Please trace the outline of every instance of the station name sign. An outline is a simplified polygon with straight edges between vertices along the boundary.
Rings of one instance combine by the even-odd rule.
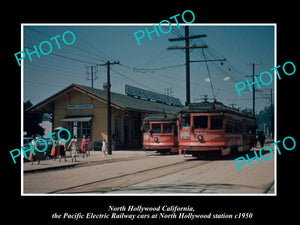
[[[93,108],[93,104],[79,104],[75,105],[67,105],[67,109],[89,109]]]
[[[166,104],[177,106],[182,106],[179,99],[169,96],[161,94],[146,90],[134,87],[129,85],[125,85],[125,93],[130,96],[133,96],[149,100],[151,100],[159,102]]]

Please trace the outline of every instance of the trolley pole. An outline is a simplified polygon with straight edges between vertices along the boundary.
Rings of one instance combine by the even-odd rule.
[[[110,89],[111,85],[110,80],[110,65],[119,64],[119,60],[118,62],[112,62],[108,61],[104,64],[96,64],[99,66],[107,66],[107,135],[108,151],[108,155],[111,155],[112,153],[112,145],[111,128],[111,94]]]

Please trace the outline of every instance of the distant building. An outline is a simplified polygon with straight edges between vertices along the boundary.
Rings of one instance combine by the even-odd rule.
[[[66,128],[74,135],[78,138],[82,138],[83,135],[89,136],[92,143],[101,141],[107,138],[107,92],[104,84],[104,90],[98,89],[76,84],[72,84],[28,109],[27,112],[36,112],[47,113],[52,116],[52,131],[59,126]],[[163,111],[167,113],[176,113],[182,108],[171,104],[157,102],[150,98],[147,100],[122,94],[111,92],[111,104],[112,138],[114,146],[125,148],[138,148],[142,146],[142,133],[141,131],[142,119],[150,113],[160,113]]]

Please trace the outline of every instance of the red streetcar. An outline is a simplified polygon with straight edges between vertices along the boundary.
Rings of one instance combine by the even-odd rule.
[[[205,102],[191,104],[180,111],[178,123],[179,129],[179,154],[191,154],[194,156],[199,157],[207,155],[224,156],[232,153],[250,150],[255,144],[256,119],[251,115],[226,106],[219,102],[213,102],[203,101]]]
[[[143,125],[142,129],[144,133],[143,134],[143,148],[146,150],[155,150],[163,154],[168,153],[178,153],[178,129],[176,124],[177,116],[172,114],[151,114],[143,120]]]

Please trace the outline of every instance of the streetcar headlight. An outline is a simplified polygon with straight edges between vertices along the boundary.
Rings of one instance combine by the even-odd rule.
[[[157,142],[158,142],[158,138],[156,137],[154,137],[154,141]]]
[[[181,139],[190,139],[190,132],[181,132]]]
[[[198,135],[198,140],[201,141],[203,140],[203,136],[202,135]]]
[[[146,141],[150,140],[150,136],[148,135],[144,135],[144,140],[148,140]]]

